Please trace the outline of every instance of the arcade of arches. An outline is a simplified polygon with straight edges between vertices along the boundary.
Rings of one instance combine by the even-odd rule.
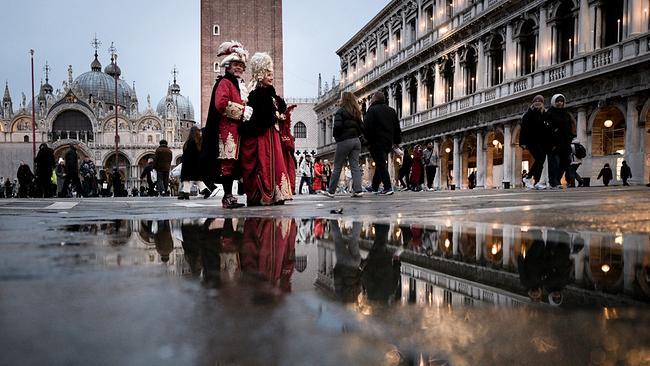
[[[469,176],[474,172],[476,188],[494,188],[508,186],[521,186],[522,171],[528,171],[533,162],[532,156],[518,145],[521,120],[475,130],[406,142],[402,146],[405,151],[410,151],[417,143],[424,147],[428,141],[434,141],[434,148],[440,155],[440,166],[435,176],[434,187],[443,189],[456,188],[470,188]],[[633,184],[645,184],[649,182],[650,164],[650,99],[639,100],[635,97],[631,97],[626,100],[598,107],[580,107],[569,109],[576,121],[577,140],[583,144],[587,150],[587,157],[583,160],[578,172],[582,177],[591,177],[591,185],[603,184],[595,179],[605,163],[609,164],[614,172],[614,184],[620,183],[620,168],[624,160],[631,166],[633,178],[629,181]],[[391,177],[397,179],[402,160],[397,156],[392,156],[389,162]],[[368,160],[366,176],[371,177],[374,170],[370,156],[364,155]]]

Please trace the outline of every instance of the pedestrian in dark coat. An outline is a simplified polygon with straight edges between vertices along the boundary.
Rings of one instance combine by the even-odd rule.
[[[364,134],[369,145],[369,151],[375,163],[375,172],[372,181],[372,190],[378,191],[381,182],[384,188],[380,193],[389,195],[393,193],[392,185],[386,163],[388,158],[388,154],[394,146],[401,144],[401,130],[398,117],[395,110],[387,105],[383,92],[377,92],[372,96],[370,105],[364,119]]]
[[[551,100],[551,106],[546,113],[545,117],[552,129],[552,140],[553,144],[552,151],[549,156],[549,183],[551,187],[555,187],[559,186],[562,177],[568,169],[571,161],[571,142],[576,135],[575,121],[565,108],[565,97],[561,94],[555,94]]]
[[[154,168],[157,172],[157,176],[158,190],[161,195],[167,195],[169,187],[169,173],[171,169],[171,164],[173,155],[171,150],[168,146],[167,140],[162,139],[164,140],[160,140],[159,145],[155,152],[154,163]]]
[[[52,173],[56,163],[54,152],[46,143],[42,143],[39,148],[38,154],[36,156],[35,160],[36,166],[35,170],[38,189],[38,195],[47,198],[52,197],[54,193],[52,179]]]
[[[629,186],[629,183],[627,182],[629,178],[632,178],[631,168],[627,165],[626,161],[623,161],[622,164],[620,171],[620,175],[624,186]]]
[[[596,179],[600,179],[602,176],[603,182],[603,183],[606,187],[613,178],[613,174],[609,164],[607,162],[602,169],[600,171]]]
[[[147,183],[147,194],[145,195],[152,197],[157,195],[155,190],[156,182],[152,178],[152,173],[154,170],[153,159],[149,157],[147,164],[144,168],[142,173],[139,179],[145,179]]]
[[[522,118],[522,125],[519,138],[519,145],[530,152],[534,160],[529,172],[523,178],[523,182],[527,188],[534,188],[541,189],[546,188],[544,184],[540,182],[544,163],[546,157],[551,151],[552,144],[551,137],[551,129],[549,123],[545,120],[544,99],[542,95],[536,95],[533,99],[532,104]]]
[[[17,177],[19,185],[18,194],[18,198],[24,198],[28,197],[30,193],[30,189],[32,186],[34,178],[34,175],[31,170],[29,166],[23,161],[21,161],[20,165],[17,171]]]
[[[178,199],[189,199],[189,194],[192,184],[196,184],[199,188],[199,192],[207,199],[211,193],[207,186],[203,183],[202,178],[203,174],[200,165],[200,150],[202,145],[201,132],[198,126],[193,126],[190,130],[186,141],[183,147],[182,163],[180,179],[182,183],[178,196]]]
[[[79,176],[79,167],[78,156],[74,145],[70,145],[70,147],[66,153],[64,157],[65,163],[65,172],[66,174],[62,192],[63,197],[69,197],[68,191],[71,183],[73,184],[74,188],[78,194],[81,194],[82,190],[81,184]]]
[[[358,197],[362,195],[362,183],[360,166],[359,161],[359,155],[361,151],[361,142],[360,137],[362,134],[362,113],[355,96],[349,92],[344,92],[341,97],[340,103],[341,107],[336,111],[334,119],[333,136],[336,141],[336,149],[334,163],[334,168],[325,194],[332,197],[336,191],[341,173],[346,160],[349,164],[352,176],[353,186],[353,197]],[[322,168],[320,172],[322,177]]]

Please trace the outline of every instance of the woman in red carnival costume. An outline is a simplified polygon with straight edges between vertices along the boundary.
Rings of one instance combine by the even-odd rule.
[[[289,170],[286,165],[280,133],[280,123],[286,121],[286,104],[282,98],[277,95],[273,86],[273,63],[271,57],[265,53],[256,53],[251,59],[250,63],[253,77],[251,90],[248,100],[248,105],[254,110],[250,120],[242,124],[240,131],[242,137],[241,148],[241,163],[244,191],[247,197],[248,206],[283,204],[287,200],[292,199],[292,189]]]

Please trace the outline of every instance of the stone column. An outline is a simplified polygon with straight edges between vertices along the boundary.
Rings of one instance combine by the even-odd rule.
[[[596,21],[595,24],[596,24],[595,29],[595,40],[594,49],[600,49],[602,46],[602,10],[600,6],[597,5],[593,7]]]
[[[645,139],[645,128],[639,128],[639,112],[636,107],[637,107],[638,98],[635,96],[631,96],[627,98],[626,113],[625,159],[632,172],[633,178],[629,179],[630,183],[641,183],[645,180],[641,173],[644,172],[644,160],[643,155]],[[614,175],[616,176],[616,171]]]
[[[515,181],[512,175],[512,148],[513,150],[512,141],[512,134],[510,125],[506,124],[504,127],[504,139],[503,170],[503,174],[502,183],[514,183]]]
[[[477,68],[476,82],[477,89],[476,91],[484,89],[486,84],[486,80],[487,72],[485,68],[486,63],[485,56],[484,44],[482,39],[479,39],[478,44]]]
[[[420,112],[426,109],[426,100],[425,93],[426,91],[423,85],[424,75],[424,68],[416,71],[416,78],[417,84],[416,86],[417,90],[416,94],[417,98],[416,106],[417,104],[417,111],[414,112]]]
[[[436,189],[440,189],[441,183],[441,177],[443,173],[442,164],[442,159],[439,159],[440,163],[437,170],[436,174],[434,178],[433,187]],[[434,152],[438,152],[438,155],[441,156],[440,145],[438,140],[436,139],[434,142],[433,150]]]
[[[475,241],[475,257],[476,261],[480,263],[483,254],[485,243],[485,239],[487,230],[487,226],[484,222],[476,226],[475,232],[476,236]]]
[[[434,105],[439,105],[444,103],[444,86],[441,79],[440,70],[441,66],[439,62],[436,61],[434,64],[435,73],[434,92]]]
[[[454,99],[457,99],[463,96],[463,74],[462,69],[460,65],[460,56],[457,50],[454,57],[454,82],[453,91]]]
[[[454,135],[453,138],[453,180],[453,184],[455,184],[457,188],[460,188],[461,181],[460,161],[461,157],[460,152],[460,135]]]
[[[551,45],[551,40],[549,36],[551,32],[548,27],[546,20],[546,14],[547,10],[545,6],[540,8],[539,23],[539,31],[538,35],[539,40],[537,56],[538,63],[537,63],[540,68],[551,65],[550,53]]]
[[[587,145],[587,129],[586,122],[587,124],[586,110],[583,106],[577,109],[577,117],[576,128],[577,140],[586,147]]]
[[[477,168],[476,175],[476,187],[485,188],[485,181],[486,169],[485,165],[486,157],[485,155],[486,153],[484,146],[483,135],[483,131],[479,129],[476,133],[477,146],[476,153],[477,154],[476,161]]]
[[[514,243],[515,227],[511,225],[504,225],[502,232],[502,264],[503,268],[511,268],[510,261],[511,256],[513,253]]]
[[[462,234],[462,230],[461,225],[458,221],[453,222],[452,241],[452,253],[455,258],[459,253],[460,238]]]
[[[410,109],[410,95],[409,90],[410,82],[406,83],[406,77],[400,80],[400,83],[402,91],[402,113],[401,117],[405,117],[410,115],[411,114]]]
[[[516,76],[516,64],[515,45],[513,41],[513,28],[512,24],[508,24],[506,28],[505,51],[505,55],[503,65],[503,73],[502,80],[513,80]]]
[[[629,36],[638,34],[646,31],[647,27],[647,16],[648,18],[647,9],[644,13],[644,0],[631,0],[628,2],[627,15],[628,22],[627,27],[628,30],[627,35]]]

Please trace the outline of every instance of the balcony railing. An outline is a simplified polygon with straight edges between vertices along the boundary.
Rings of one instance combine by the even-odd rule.
[[[55,142],[61,140],[68,140],[66,139],[78,140],[84,142],[90,142],[94,141],[94,135],[92,131],[85,130],[77,131],[69,131],[53,131],[48,134],[48,140],[51,142]]]
[[[562,83],[568,79],[591,73],[605,67],[615,67],[617,63],[628,60],[632,61],[644,56],[646,60],[650,59],[650,35],[646,34],[634,39],[630,39],[609,47],[576,57],[561,64],[550,67],[540,67],[534,72],[523,77],[511,80],[507,80],[496,86],[481,90],[469,95],[460,97],[447,103],[435,105],[428,109],[412,115],[403,117],[400,121],[402,128],[411,128],[420,125],[434,122],[457,112],[477,106],[487,102],[494,103],[513,96],[518,93],[530,91],[536,88],[548,87],[555,83]]]

